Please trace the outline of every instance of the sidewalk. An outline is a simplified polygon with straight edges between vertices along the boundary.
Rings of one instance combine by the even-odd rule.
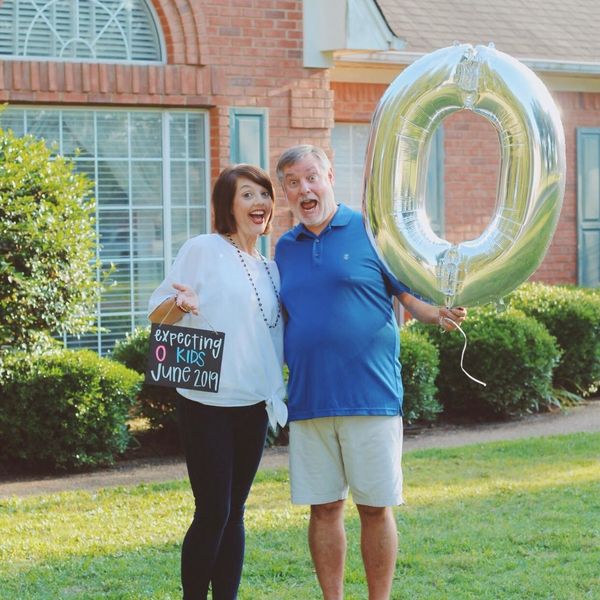
[[[444,426],[407,433],[404,439],[404,452],[432,448],[445,448],[496,441],[584,432],[600,432],[600,399],[595,399],[559,412],[528,416],[519,421],[469,426]],[[181,457],[163,457],[165,458],[141,459],[119,463],[113,467],[88,473],[31,479],[24,478],[0,481],[0,499],[15,496],[24,496],[82,489],[93,491],[104,487],[136,485],[142,483],[156,483],[187,478],[185,463]],[[287,447],[276,447],[265,450],[261,464],[261,469],[288,467]]]

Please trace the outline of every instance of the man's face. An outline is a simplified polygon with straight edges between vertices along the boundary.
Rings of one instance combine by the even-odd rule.
[[[282,185],[290,207],[295,217],[311,231],[317,235],[324,229],[334,215],[337,208],[334,197],[333,187],[334,179],[332,169],[324,167],[316,156],[309,154],[299,161],[284,168]]]

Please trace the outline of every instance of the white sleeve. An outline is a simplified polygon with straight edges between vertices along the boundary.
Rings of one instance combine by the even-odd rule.
[[[165,278],[152,294],[149,300],[148,309],[148,314],[150,314],[161,304],[170,297],[175,295],[176,291],[173,287],[173,283],[185,284],[196,288],[197,281],[193,281],[194,273],[197,272],[198,254],[197,250],[198,248],[194,237],[184,243],[177,255],[168,273]],[[196,268],[193,267],[195,263]]]

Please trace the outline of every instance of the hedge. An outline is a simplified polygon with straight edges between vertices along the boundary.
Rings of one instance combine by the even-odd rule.
[[[509,304],[542,323],[556,339],[563,353],[560,361],[554,373],[554,386],[577,394],[586,395],[597,390],[600,383],[600,295],[590,291],[560,286],[552,286],[536,283],[530,283],[522,286],[507,298]]]
[[[130,439],[127,422],[140,381],[139,375],[126,367],[88,350],[70,350],[60,349],[37,355],[23,352],[4,354],[0,378],[0,460],[14,462],[38,468],[69,469],[77,467],[110,464],[125,450]]]
[[[440,352],[440,372],[436,382],[444,412],[450,416],[467,418],[473,420],[514,417],[537,411],[555,402],[552,384],[552,373],[560,358],[561,353],[555,340],[544,327],[534,319],[515,309],[500,313],[490,307],[469,308],[469,314],[462,327],[468,338],[468,343],[463,366],[472,376],[487,383],[486,388],[474,382],[463,373],[460,367],[460,360],[464,339],[458,331],[444,333],[439,329],[411,321],[408,328],[427,333]]]
[[[402,380],[404,389],[403,416],[405,423],[427,423],[435,421],[442,410],[442,406],[437,399],[437,390],[435,382],[439,372],[439,354],[437,349],[427,336],[408,328],[402,328],[400,333],[401,341],[401,348],[400,355],[402,367]]]

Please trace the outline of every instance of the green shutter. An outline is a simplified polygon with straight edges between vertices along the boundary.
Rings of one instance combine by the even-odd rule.
[[[600,287],[600,129],[587,129],[583,128],[577,130],[577,173],[578,245],[578,279],[579,285],[587,287]]]
[[[258,108],[236,108],[230,109],[230,120],[231,142],[230,156],[232,163],[246,163],[256,165],[268,171],[268,153],[267,134],[268,130],[267,115],[267,110]],[[269,236],[264,236],[259,239],[259,251],[267,257],[270,249]]]

